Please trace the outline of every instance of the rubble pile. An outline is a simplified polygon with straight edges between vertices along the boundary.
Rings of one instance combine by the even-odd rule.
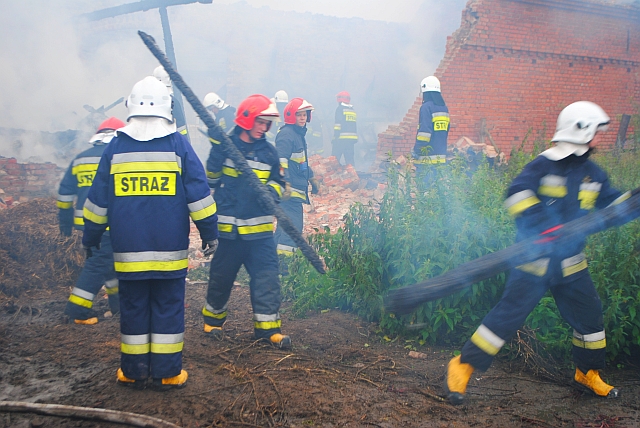
[[[33,199],[51,196],[56,194],[58,185],[64,172],[63,169],[52,163],[18,163],[15,158],[7,158],[0,156],[0,210],[19,203],[23,203]]]

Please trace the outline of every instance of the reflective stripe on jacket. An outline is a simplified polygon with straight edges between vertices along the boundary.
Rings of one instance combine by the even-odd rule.
[[[444,163],[447,149],[447,140],[450,121],[448,107],[441,105],[437,105],[431,101],[426,101],[420,106],[419,123],[413,153],[417,163]]]
[[[276,138],[276,147],[280,160],[280,164],[284,171],[284,178],[291,186],[291,199],[302,203],[308,203],[308,195],[309,179],[313,178],[313,173],[308,163],[307,154],[307,146],[305,138],[307,129],[293,124],[288,124],[282,127]]]

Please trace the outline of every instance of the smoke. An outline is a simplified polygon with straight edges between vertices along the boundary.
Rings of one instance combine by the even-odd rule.
[[[388,124],[400,121],[417,96],[420,79],[435,72],[444,52],[446,39],[459,25],[461,12],[466,1],[404,0],[393,2],[377,0],[287,2],[259,0],[217,0],[211,5],[196,4],[168,7],[179,72],[198,95],[216,91],[233,106],[252,93],[263,93],[271,97],[278,89],[285,89],[291,97],[301,96],[311,101],[317,109],[314,118],[327,134],[331,132],[336,92],[350,90],[354,105],[370,136],[382,131]],[[127,118],[123,102],[104,114],[89,114],[94,110],[127,96],[133,84],[153,71],[157,64],[138,37],[137,30],[148,32],[164,47],[162,29],[157,9],[89,22],[78,22],[77,15],[136,1],[132,0],[22,0],[4,3],[0,24],[0,94],[0,156],[14,156],[22,160],[34,157],[64,164],[71,155],[89,146],[86,141],[102,118],[113,116]],[[193,111],[186,106],[187,124],[198,124]],[[58,133],[79,130],[75,135]],[[31,131],[19,134],[15,129]]]

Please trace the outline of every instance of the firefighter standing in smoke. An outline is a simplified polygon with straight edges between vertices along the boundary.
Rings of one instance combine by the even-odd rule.
[[[314,108],[310,103],[301,98],[293,98],[284,109],[284,125],[277,134],[275,143],[281,166],[284,170],[284,177],[290,188],[290,196],[282,198],[281,207],[299,231],[303,230],[303,203],[309,204],[308,189],[310,183],[312,187],[312,193],[316,194],[319,190],[319,184],[308,163],[307,148],[305,137],[307,130],[306,124],[311,121],[311,113]],[[274,237],[277,247],[278,254],[291,255],[296,251],[298,245],[278,226]]]
[[[211,139],[212,146],[207,163],[207,173],[210,185],[215,189],[214,195],[219,212],[220,249],[211,262],[206,304],[202,311],[204,319],[204,332],[214,338],[219,339],[223,338],[223,326],[227,317],[227,306],[233,284],[240,268],[243,264],[250,276],[250,292],[253,311],[255,339],[264,339],[281,348],[288,348],[292,342],[289,336],[281,334],[281,322],[279,312],[281,301],[278,261],[273,233],[273,215],[257,202],[257,196],[231,160],[227,156],[220,142]],[[279,114],[275,105],[265,95],[251,95],[238,106],[235,121],[236,125],[230,134],[230,138],[263,184],[267,187],[276,201],[282,196],[286,186],[276,150],[265,138],[265,134]]]
[[[89,141],[94,146],[76,156],[69,166],[59,186],[57,205],[59,209],[59,223],[61,234],[65,236],[71,236],[73,227],[80,230],[84,229],[83,207],[98,167],[100,159],[107,145],[115,135],[115,130],[125,126],[123,122],[115,117],[111,117],[100,124],[96,133]],[[94,257],[87,259],[72,291],[64,312],[75,324],[92,325],[98,323],[98,318],[92,309],[94,299],[104,283],[107,294],[110,308],[113,314],[119,313],[120,309],[118,290],[118,283],[113,263],[113,253],[109,233],[105,231],[100,242],[100,248],[94,253]],[[73,207],[73,200],[76,199],[75,211]]]
[[[205,257],[215,252],[218,236],[216,206],[211,196],[203,166],[185,137],[178,133],[171,112],[171,98],[167,88],[151,75],[135,84],[127,101],[129,125],[117,131],[116,136],[104,152],[84,208],[85,228],[83,243],[89,258],[108,224],[113,244],[115,267],[120,284],[121,312],[121,368],[116,372],[119,385],[144,388],[148,378],[152,377],[152,386],[162,390],[185,386],[189,374],[181,368],[184,331],[184,301],[190,226],[189,218],[194,221],[202,238]]]
[[[554,253],[549,257],[511,269],[501,300],[485,317],[476,331],[463,347],[460,355],[449,361],[445,384],[451,404],[462,404],[468,381],[475,370],[486,371],[504,343],[514,334],[547,291],[551,291],[561,314],[573,329],[573,359],[576,366],[574,380],[581,386],[602,397],[614,398],[619,396],[619,390],[601,380],[598,370],[605,367],[605,336],[601,301],[589,274],[583,249],[585,245],[584,239],[562,240],[562,228],[557,226],[586,215],[589,210],[619,203],[627,199],[632,193],[623,194],[610,186],[607,176],[589,157],[598,137],[597,133],[606,129],[610,119],[598,105],[585,101],[579,101],[568,106],[560,113],[553,141],[558,144],[544,152],[526,166],[509,187],[505,205],[516,221],[518,241],[540,234],[549,242],[539,245],[554,245]]]
[[[275,105],[279,113],[283,113],[285,108],[289,101],[288,95],[286,91],[282,90],[278,90],[274,96],[271,100]],[[280,129],[284,124],[284,123],[279,116],[276,120],[274,120],[270,128],[265,135],[265,139],[272,144],[275,145],[275,140]]]
[[[446,164],[447,140],[450,122],[449,111],[441,94],[440,81],[434,76],[429,76],[421,81],[421,88],[423,99],[419,114],[419,122],[415,144],[413,150],[414,161],[416,168],[418,174],[425,174],[432,169],[426,165]]]
[[[344,155],[345,165],[355,165],[354,154],[354,145],[358,142],[357,129],[357,116],[350,102],[350,93],[343,91],[338,93],[336,97],[338,104],[335,113],[334,138],[332,142],[332,156],[336,156],[339,163]]]
[[[235,116],[236,109],[228,104],[215,93],[211,92],[206,94],[203,100],[203,105],[212,115],[217,125],[221,127],[224,132],[227,133],[232,129]]]
[[[173,100],[174,94],[173,87],[169,74],[166,71],[163,66],[157,66],[153,72],[153,76],[157,78],[161,82],[165,85],[170,94],[171,98]],[[176,130],[182,135],[187,135],[188,131],[186,123],[180,127]],[[172,102],[172,116],[173,114],[173,109],[174,105],[173,101]]]

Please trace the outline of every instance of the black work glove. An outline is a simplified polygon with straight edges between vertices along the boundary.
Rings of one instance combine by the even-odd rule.
[[[311,191],[312,194],[318,194],[319,192],[320,184],[319,186],[319,181],[315,178],[311,178],[309,181],[311,185],[312,190]]]
[[[87,259],[93,256],[92,246],[86,246],[83,244],[82,246],[85,252],[85,255]],[[98,243],[95,247],[96,251],[100,249],[100,243]]]
[[[203,256],[205,257],[214,256],[216,251],[218,247],[218,239],[213,239],[215,240],[207,241],[203,241],[202,244]]]
[[[59,227],[61,235],[68,237],[72,235],[73,225],[73,215],[74,217],[73,209],[60,209],[58,213]]]

